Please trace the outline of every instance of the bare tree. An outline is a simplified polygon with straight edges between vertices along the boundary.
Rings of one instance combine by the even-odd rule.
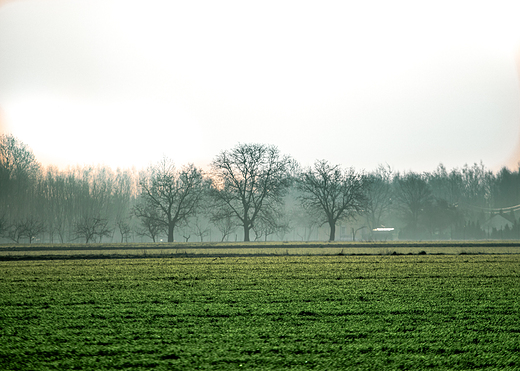
[[[182,232],[182,237],[184,238],[185,242],[188,242],[191,236],[192,235],[188,234],[184,229]]]
[[[367,184],[365,190],[367,201],[365,211],[366,220],[371,234],[373,229],[381,226],[384,218],[390,211],[392,203],[393,192],[392,185],[392,170],[387,166],[379,165],[376,171],[367,175]]]
[[[366,177],[359,173],[356,173],[353,168],[343,170],[338,164],[333,166],[324,160],[320,160],[315,162],[314,166],[301,173],[297,184],[299,189],[302,193],[299,197],[303,207],[312,214],[320,215],[323,224],[328,223],[330,228],[329,240],[334,242],[336,223],[340,220],[347,219],[364,210],[366,206],[367,199],[365,194],[366,182]]]
[[[296,226],[295,231],[296,235],[303,241],[310,241],[313,233],[318,233],[318,229],[323,223],[319,217],[315,213],[310,213],[302,206],[300,201],[299,205],[292,210],[291,218],[294,222]],[[298,195],[297,197],[299,200],[300,198]]]
[[[112,213],[116,222],[116,224],[121,234],[121,242],[128,242],[128,240],[132,234],[132,210],[131,208],[137,194],[137,183],[136,181],[137,177],[133,177],[131,172],[126,170],[120,170],[118,167],[114,179],[114,191],[112,197]]]
[[[38,236],[45,232],[45,227],[44,223],[40,221],[34,216],[31,216],[14,222],[10,225],[6,227],[6,231],[5,235],[12,240],[17,243],[19,243],[21,239],[27,238],[29,241],[29,243],[32,243],[33,239]]]
[[[281,233],[281,234],[285,235],[289,229],[289,223],[287,219],[282,211],[277,209],[270,209],[266,212],[262,212],[257,219],[257,222],[253,225],[253,229],[255,233],[255,241],[259,240],[263,238],[265,242],[270,235]]]
[[[203,242],[205,237],[209,234],[210,234],[211,229],[209,224],[210,222],[207,218],[203,218],[199,215],[197,215],[188,222],[191,226],[191,230],[196,236],[200,238],[200,242]]]
[[[95,241],[96,237],[100,237],[99,238],[100,243],[103,236],[111,237],[112,233],[108,226],[108,220],[98,217],[84,217],[78,221],[75,225],[74,230],[74,235],[78,238],[84,238],[86,243],[88,243],[91,241]]]
[[[450,173],[442,163],[432,172],[425,174],[432,193],[432,196],[438,199],[446,200],[450,205],[454,205],[460,202],[464,187],[461,170],[453,169]]]
[[[45,232],[45,224],[34,216],[31,216],[26,218],[23,222],[22,227],[23,232],[22,237],[29,239],[29,243],[32,243],[33,239],[41,235]]]
[[[45,209],[47,215],[45,218],[46,228],[52,243],[54,239],[54,235],[57,235],[61,243],[65,242],[68,232],[70,232],[74,224],[76,211],[74,206],[76,195],[73,191],[75,182],[75,178],[54,167],[47,167],[44,180],[45,184],[45,200],[46,204]]]
[[[174,233],[175,227],[195,214],[201,202],[205,190],[204,185],[204,180],[201,171],[191,164],[177,170],[171,160],[164,158],[156,166],[151,166],[148,170],[148,174],[140,180],[141,192],[140,200],[134,209],[134,214],[141,219],[152,219],[153,224],[160,226],[167,232],[168,238],[168,242],[174,242]]]
[[[7,220],[4,215],[1,215],[0,218],[0,237],[8,237],[8,225]]]
[[[225,210],[219,209],[213,209],[210,216],[210,220],[213,225],[220,231],[222,235],[221,242],[222,242],[228,238],[228,236],[236,230],[237,224],[235,218],[233,218],[233,214],[229,212],[226,208]]]
[[[285,212],[284,212],[278,220],[277,227],[274,232],[279,239],[279,240],[284,241],[286,238],[287,234],[291,231],[292,227],[291,219],[290,218],[289,213]]]
[[[127,220],[121,219],[116,222],[116,224],[119,230],[121,237],[121,243],[126,242],[128,242],[128,238],[130,237],[132,230],[130,224]]]
[[[34,177],[39,173],[41,168],[34,155],[31,149],[12,135],[0,135],[0,185],[3,193],[10,189],[9,185],[15,186],[19,186],[20,182],[24,182],[29,179]]]
[[[520,204],[520,172],[512,171],[506,167],[501,168],[496,174],[496,176],[492,179],[490,187],[491,191],[491,197],[493,208],[508,208]]]
[[[22,224],[18,222],[13,222],[15,223],[10,224],[7,229],[5,234],[8,238],[17,243],[19,243],[20,239],[24,237],[24,231],[23,224]]]
[[[465,202],[474,206],[483,207],[490,207],[489,203],[490,201],[490,181],[493,177],[492,172],[486,169],[483,163],[477,164],[475,163],[471,168],[466,164],[462,169],[462,176],[464,187],[462,196]]]
[[[433,200],[431,190],[426,180],[426,175],[410,172],[402,175],[398,174],[394,177],[396,206],[401,212],[401,216],[408,224],[406,230],[410,238],[417,238],[420,236],[419,229],[419,221]]]
[[[239,144],[235,148],[220,153],[211,164],[213,185],[211,191],[212,198],[216,203],[215,207],[223,208],[237,218],[244,231],[244,241],[250,241],[250,232],[261,211],[271,209],[283,203],[283,198],[291,182],[290,173],[294,165],[294,161],[290,157],[281,155],[277,147],[260,144]]]
[[[146,205],[139,205],[139,204],[135,206],[135,211],[136,215],[140,215],[141,227],[136,229],[136,233],[140,236],[143,236],[151,238],[153,242],[157,242],[158,236],[162,233],[164,233],[164,229],[160,220],[159,216],[155,215],[155,210],[146,207]]]
[[[37,180],[41,173],[41,168],[30,148],[12,135],[0,135],[0,211],[10,226],[10,234],[15,233],[14,231],[20,229],[25,220],[33,215],[35,211],[35,203],[37,196]],[[16,237],[17,241],[21,238]]]

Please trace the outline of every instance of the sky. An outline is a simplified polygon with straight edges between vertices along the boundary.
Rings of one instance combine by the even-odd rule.
[[[384,163],[400,171],[432,171],[442,162],[449,169],[481,161],[489,168],[516,167],[520,158],[520,21],[520,2],[511,0],[435,1],[213,1],[20,0],[0,2],[0,129],[27,144],[43,164],[60,166],[92,164],[142,168],[166,155],[180,165],[192,162],[204,168],[220,151],[230,149],[239,143],[271,143],[306,167],[320,159],[369,171]]]

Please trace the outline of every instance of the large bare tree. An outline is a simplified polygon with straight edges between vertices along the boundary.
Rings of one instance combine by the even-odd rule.
[[[204,179],[201,171],[191,164],[177,170],[171,160],[164,158],[156,165],[149,167],[148,172],[140,181],[141,193],[140,200],[134,208],[134,214],[141,219],[147,224],[159,225],[167,234],[169,243],[174,241],[174,233],[175,227],[182,223],[195,214],[200,204],[204,194]]]
[[[310,213],[314,215],[319,215],[323,224],[328,223],[330,228],[329,240],[334,242],[335,238],[336,223],[340,220],[343,220],[363,211],[366,206],[367,199],[365,195],[365,189],[366,179],[364,175],[355,171],[353,168],[343,169],[338,165],[330,165],[326,160],[320,160],[315,162],[314,166],[302,172],[297,183],[299,189],[302,193],[299,197],[303,207]]]
[[[272,145],[256,144],[239,144],[231,150],[221,152],[211,163],[212,173],[212,183],[211,194],[215,203],[214,207],[226,210],[238,220],[244,231],[244,241],[250,241],[250,231],[260,215],[264,214],[269,210],[277,209],[283,202],[283,198],[291,182],[291,172],[295,163],[289,156],[281,155],[278,148]]]

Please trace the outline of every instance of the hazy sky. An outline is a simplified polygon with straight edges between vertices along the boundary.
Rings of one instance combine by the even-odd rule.
[[[224,1],[182,1],[40,0],[4,2],[0,9],[0,126],[30,146],[43,164],[99,164],[143,167],[165,155],[172,158],[180,165],[191,162],[206,166],[217,153],[239,143],[257,142],[274,144],[306,166],[320,159],[371,171],[380,163],[387,163],[397,170],[431,171],[442,161],[449,169],[482,160],[490,168],[516,164],[520,129],[520,95],[518,51],[520,46],[520,1]]]

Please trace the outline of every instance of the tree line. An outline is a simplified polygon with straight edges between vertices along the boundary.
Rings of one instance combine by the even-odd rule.
[[[0,140],[0,242],[47,242],[54,243],[87,242],[199,241],[270,240],[326,240],[427,239],[520,239],[520,224],[514,213],[520,208],[520,170],[512,171],[504,167],[495,174],[481,163],[448,170],[441,164],[432,172],[397,172],[387,165],[382,165],[369,173],[318,159],[313,166],[303,168],[291,156],[282,154],[276,146],[261,144],[239,144],[216,155],[206,172],[190,163],[178,168],[171,159],[164,158],[145,169],[113,169],[103,166],[79,166],[60,169],[53,166],[44,167],[38,162],[30,148],[12,135],[1,135]]]

